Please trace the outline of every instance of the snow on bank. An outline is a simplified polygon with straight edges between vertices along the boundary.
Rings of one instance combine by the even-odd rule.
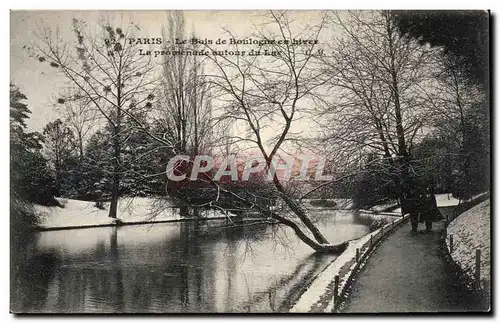
[[[380,216],[392,216],[401,217],[401,210],[399,207],[398,211],[384,212],[376,211],[378,212],[368,210],[360,209],[357,211],[361,214],[365,214],[375,216],[373,217]]]
[[[41,219],[40,227],[45,229],[110,225],[114,223],[112,219],[108,217],[109,209],[109,203],[104,203],[105,209],[100,209],[96,207],[94,202],[59,199],[65,208],[35,205],[35,210]],[[123,198],[119,200],[117,216],[123,223],[130,223],[157,222],[181,220],[186,218],[180,216],[179,209],[174,207],[168,201],[152,198]],[[227,217],[224,213],[215,210],[201,212],[200,216],[204,218],[222,218]]]
[[[481,267],[480,271],[481,279],[481,287],[489,289],[491,280],[490,273],[490,266],[491,262],[490,253],[491,242],[490,231],[490,198],[463,213],[450,223],[447,229],[447,236],[446,243],[449,251],[450,249],[450,241],[449,236],[453,234],[453,251],[451,254],[452,259],[457,263],[468,277],[472,280],[474,279],[476,250],[481,249]]]
[[[363,257],[370,250],[370,243],[374,244],[381,238],[402,221],[408,217],[408,215],[398,218],[390,223],[358,239],[350,241],[347,249],[340,255],[323,271],[319,274],[305,292],[301,296],[295,305],[288,311],[294,313],[317,312],[333,312],[333,283],[335,275],[339,275],[339,294],[341,295],[346,289],[348,282],[359,265],[356,261],[356,249],[360,250],[360,257]]]
[[[438,207],[455,206],[459,204],[459,200],[454,197],[453,197],[451,193],[446,193],[442,194],[435,194],[436,202]]]
[[[402,213],[402,208],[400,207],[395,209],[391,212],[394,213],[401,215]]]
[[[376,213],[383,212],[387,212],[387,210],[396,208],[399,204],[398,201],[390,201],[384,204],[379,204],[372,207],[367,210],[372,211]]]
[[[334,199],[302,199],[301,201],[303,207],[309,210],[323,209],[327,208],[329,209],[331,208],[339,210],[349,210],[353,208],[353,203],[352,199],[340,198],[336,198]],[[331,203],[335,206],[329,206],[328,203]]]
[[[451,193],[445,193],[443,194],[435,194],[436,201],[438,207],[457,206],[460,202],[460,200],[453,197]],[[486,192],[483,192],[471,197],[470,201],[471,200],[475,200],[480,198],[490,193]]]

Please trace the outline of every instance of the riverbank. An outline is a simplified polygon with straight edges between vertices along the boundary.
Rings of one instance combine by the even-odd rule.
[[[153,198],[123,198],[119,200],[118,206],[117,219],[108,218],[109,208],[109,203],[104,203],[103,208],[97,208],[94,202],[66,199],[57,199],[65,207],[52,207],[35,205],[35,211],[40,218],[41,222],[39,226],[39,230],[55,230],[98,227],[103,226],[111,226],[119,224],[134,224],[159,223],[180,221],[198,219],[221,219],[229,216],[218,210],[201,211],[199,217],[182,217],[177,208],[167,201]]]
[[[222,219],[236,216],[230,213],[226,214],[220,210],[213,209],[201,211],[197,217],[187,217],[179,215],[179,208],[173,205],[169,200],[153,198],[131,197],[119,199],[117,219],[108,218],[109,208],[109,202],[104,202],[102,208],[96,207],[95,202],[58,198],[57,199],[63,207],[51,207],[39,205],[35,205],[35,211],[40,218],[39,230],[41,231],[99,227],[132,224],[163,223],[201,219]],[[347,199],[331,199],[329,200],[320,200],[321,203],[329,202],[333,205],[332,209],[352,209],[352,201]],[[314,211],[323,211],[330,208],[321,204],[320,207],[313,202],[316,200],[304,200],[304,206],[307,210]]]

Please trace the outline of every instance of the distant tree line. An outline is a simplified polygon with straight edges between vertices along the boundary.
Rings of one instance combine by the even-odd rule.
[[[275,56],[165,56],[160,63],[152,61],[150,56],[137,54],[137,46],[126,41],[140,30],[132,21],[120,27],[103,18],[97,30],[74,18],[72,26],[74,41],[69,41],[45,27],[38,31],[38,41],[26,48],[33,58],[53,68],[71,84],[61,92],[56,104],[61,117],[47,124],[41,134],[26,132],[24,121],[30,112],[19,102],[27,98],[11,89],[11,147],[15,161],[11,164],[17,196],[32,203],[55,204],[54,196],[109,202],[109,216],[116,219],[118,199],[123,196],[169,196],[181,209],[181,214],[188,214],[190,208],[205,207],[224,209],[253,206],[259,210],[265,223],[279,223],[291,228],[303,242],[318,252],[340,252],[347,244],[331,245],[318,229],[301,202],[303,198],[352,198],[358,208],[393,199],[401,201],[416,199],[423,192],[451,192],[462,200],[489,188],[489,113],[488,82],[478,81],[477,68],[471,68],[471,55],[460,53],[456,43],[448,44],[432,39],[439,48],[420,41],[418,22],[405,20],[402,12],[375,11],[320,12],[313,24],[301,24],[287,11],[272,11],[262,17],[263,23],[248,33],[254,39],[306,38],[319,41],[301,46],[267,42],[260,49],[283,53]],[[195,156],[203,154],[225,156],[240,152],[250,145],[263,159],[267,169],[273,168],[273,158],[286,155],[290,148],[307,150],[331,161],[324,170],[335,177],[330,182],[298,184],[282,182],[277,174],[267,183],[259,173],[251,182],[211,181],[211,173],[197,181],[171,182],[166,176],[167,162],[175,155],[188,155],[191,161],[174,165],[185,170],[191,168]],[[181,11],[170,14],[162,35],[165,40],[186,39],[186,22]],[[197,49],[211,50],[210,45],[165,42],[165,50],[178,51]],[[318,126],[310,128],[312,135],[305,137],[292,128],[308,114]],[[320,46],[329,55],[317,55]],[[280,208],[269,208],[278,199]],[[336,33],[323,33],[332,28]],[[462,37],[472,37],[472,31]]]

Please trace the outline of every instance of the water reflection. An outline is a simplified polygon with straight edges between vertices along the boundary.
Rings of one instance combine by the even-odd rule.
[[[13,311],[30,312],[97,312],[101,313],[144,312],[284,312],[295,302],[311,280],[336,257],[314,255],[309,247],[298,240],[292,231],[282,227],[257,224],[246,227],[232,228],[227,219],[203,222],[172,223],[45,232],[39,233],[31,248],[12,252],[22,258],[14,260],[11,303]],[[318,212],[317,225],[333,244],[362,236],[368,232],[367,225],[346,211]]]
[[[13,251],[11,254],[11,299],[12,309],[28,309],[36,311],[43,310],[48,298],[48,289],[50,281],[54,278],[55,268],[59,265],[60,261],[56,253],[50,250],[44,251],[34,251],[33,248],[35,242],[31,241],[27,242],[14,241],[12,241]]]

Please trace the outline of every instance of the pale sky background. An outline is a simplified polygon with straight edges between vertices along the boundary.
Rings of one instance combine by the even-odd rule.
[[[36,39],[34,32],[38,30],[42,21],[52,28],[59,27],[62,34],[71,40],[75,39],[72,30],[72,17],[85,21],[90,25],[97,24],[100,15],[111,13],[107,11],[11,11],[10,20],[10,81],[19,86],[21,90],[28,98],[28,106],[33,113],[27,123],[31,130],[41,131],[46,123],[52,121],[58,117],[57,111],[53,108],[58,92],[67,82],[64,78],[56,75],[56,71],[47,64],[40,64],[36,59],[29,57],[27,51],[22,48]],[[262,21],[263,11],[184,11],[186,19],[186,28],[189,35],[193,27],[198,38],[216,39],[220,37],[227,38],[227,34],[223,31],[222,27],[229,29],[238,36],[243,37],[247,36],[253,25]],[[116,11],[110,12],[118,19],[130,20],[139,25],[140,29],[137,36],[152,38],[161,37],[161,27],[167,23],[168,11],[135,11]],[[302,11],[299,17],[305,21],[313,21],[320,13],[316,11]]]

